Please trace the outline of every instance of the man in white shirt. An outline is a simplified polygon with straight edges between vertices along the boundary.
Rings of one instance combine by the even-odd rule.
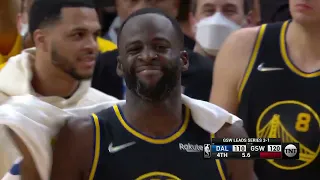
[[[100,92],[90,87],[91,84],[90,79],[93,73],[98,47],[96,40],[100,30],[100,26],[97,14],[94,8],[93,3],[89,0],[78,0],[68,1],[58,0],[54,1],[46,0],[38,0],[33,4],[30,12],[29,27],[29,31],[35,44],[36,48],[28,49],[16,56],[11,58],[7,64],[0,72],[0,104],[5,104],[7,99],[11,96],[24,95],[31,94],[37,96],[42,100],[55,106],[62,109],[69,108],[81,107],[117,99]],[[0,129],[0,178],[9,170],[14,161],[19,157],[19,153],[9,139],[5,129]]]

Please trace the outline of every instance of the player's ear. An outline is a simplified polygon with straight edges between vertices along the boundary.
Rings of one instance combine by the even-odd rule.
[[[41,49],[46,52],[50,51],[49,50],[49,45],[50,39],[48,35],[48,32],[46,30],[42,29],[38,29],[33,32],[33,40],[37,49]]]
[[[123,66],[121,62],[121,58],[119,55],[117,58],[117,69],[116,69],[118,76],[123,77],[123,73],[124,75],[123,70]]]
[[[182,72],[187,71],[189,66],[189,60],[188,53],[184,50],[180,52],[180,60],[182,68]]]

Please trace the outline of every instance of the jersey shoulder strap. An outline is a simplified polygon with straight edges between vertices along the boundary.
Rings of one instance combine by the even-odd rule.
[[[281,34],[285,33],[283,27],[288,25],[289,21],[285,21],[287,22],[282,22],[270,24],[265,24],[261,26],[256,39],[252,53],[250,58],[238,92],[238,98],[239,106],[237,115],[244,120],[248,118],[248,108],[249,98],[252,88],[255,76],[254,74],[257,70],[258,66],[262,63],[266,63],[276,65],[275,63],[281,63],[278,58],[281,57],[281,45],[280,40]],[[244,122],[245,129],[247,125],[245,121]]]
[[[101,111],[97,113],[93,113],[91,116],[94,126],[94,137],[93,142],[94,140],[94,145],[93,160],[89,178],[89,180],[93,180],[97,171],[99,163],[100,158],[105,158],[106,154],[101,152],[107,152],[108,150],[108,146],[112,140],[113,138],[112,124],[113,118],[113,108],[111,107],[109,108]]]
[[[284,48],[282,40],[282,36],[286,35],[287,28],[289,21],[284,21],[286,22],[281,22],[272,24],[268,24],[266,27],[260,47],[257,53],[258,53],[256,59],[254,60],[255,64],[254,68],[258,68],[258,66],[262,63],[266,63],[269,65],[277,65],[281,63],[283,64],[283,61],[281,61],[282,58],[281,49]]]

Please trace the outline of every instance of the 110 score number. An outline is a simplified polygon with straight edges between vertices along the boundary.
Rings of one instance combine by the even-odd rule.
[[[241,152],[241,157],[244,158],[250,158],[251,156],[250,152],[247,152],[247,146],[245,145],[233,145],[232,147],[232,151],[235,152]]]
[[[245,145],[232,145],[232,151],[235,152],[246,152],[247,150],[247,146]]]

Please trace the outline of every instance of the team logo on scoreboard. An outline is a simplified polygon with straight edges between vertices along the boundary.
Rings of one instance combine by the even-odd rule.
[[[208,159],[211,158],[211,144],[204,144],[204,149],[203,154],[204,152],[203,156],[204,154],[204,158]]]
[[[309,106],[300,102],[296,101],[281,101],[273,104],[268,107],[263,111],[258,120],[256,128],[256,133],[257,137],[262,138],[281,138],[282,142],[292,142],[300,144],[300,156],[299,160],[281,160],[271,159],[267,161],[276,167],[281,169],[288,170],[293,170],[302,168],[308,165],[314,161],[318,155],[320,151],[319,138],[311,138],[314,137],[320,137],[320,133],[319,130],[320,126],[320,122],[319,115]],[[288,153],[288,158],[290,155]]]
[[[157,179],[162,180],[182,180],[176,176],[169,173],[163,172],[149,172],[151,173],[147,173],[138,177],[138,178],[135,179],[138,180],[153,180]]]

